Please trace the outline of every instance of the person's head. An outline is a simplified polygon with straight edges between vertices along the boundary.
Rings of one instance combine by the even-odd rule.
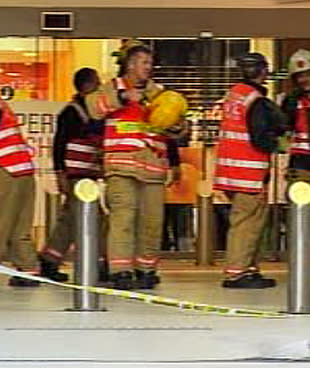
[[[291,77],[294,84],[299,88],[308,93],[310,93],[310,51],[306,50],[300,49],[291,56],[289,62],[288,68],[290,77]]]
[[[121,64],[121,70],[120,75],[126,75],[135,79],[142,82],[146,81],[150,78],[152,71],[153,63],[153,59],[151,50],[145,45],[141,44],[141,45],[134,46],[128,49],[126,55]]]
[[[85,95],[92,92],[97,89],[97,88],[100,83],[99,77],[97,72],[95,69],[89,68],[82,68],[75,73],[74,78],[74,85],[79,94],[84,95]]]
[[[268,63],[266,59],[262,54],[258,53],[249,53],[239,59],[238,65],[240,68],[242,75],[244,79],[254,81],[260,84],[264,82],[269,72],[268,67]]]

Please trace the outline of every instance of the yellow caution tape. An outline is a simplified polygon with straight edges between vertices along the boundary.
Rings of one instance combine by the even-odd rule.
[[[174,298],[169,298],[148,294],[115,289],[99,287],[77,285],[75,284],[67,284],[54,281],[41,277],[32,275],[22,272],[0,265],[0,273],[23,278],[72,289],[82,290],[86,290],[90,292],[103,295],[120,297],[124,299],[131,300],[141,301],[148,304],[167,306],[171,307],[175,307],[181,310],[192,310],[202,312],[203,314],[207,314],[225,316],[245,317],[268,318],[286,318],[290,315],[279,312],[265,311],[248,309],[224,307],[178,300]]]

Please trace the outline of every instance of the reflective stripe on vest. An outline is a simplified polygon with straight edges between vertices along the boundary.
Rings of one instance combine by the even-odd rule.
[[[16,134],[20,134],[20,133],[19,129],[12,127],[14,128],[7,128],[1,131],[0,132],[0,139],[2,139]]]
[[[145,147],[145,143],[141,140],[132,138],[118,138],[114,139],[105,139],[104,141],[104,145],[107,147],[112,147],[121,145],[125,145],[138,147],[142,148]]]
[[[79,168],[88,170],[92,170],[99,171],[100,169],[99,165],[97,165],[93,163],[88,163],[83,161],[73,160],[65,160],[65,161],[67,168]]]
[[[17,177],[19,176],[30,175],[34,173],[34,166],[31,159],[30,148],[26,143],[26,141],[20,130],[14,113],[6,103],[2,101],[1,103],[2,115],[0,123],[0,166],[9,172],[13,176]]]
[[[29,152],[30,148],[25,144],[18,144],[14,145],[3,148],[0,149],[0,157],[11,154],[19,152]]]
[[[109,159],[105,159],[105,163],[113,165],[113,164],[118,165],[133,166],[137,168],[144,169],[150,171],[156,172],[163,173],[168,169],[164,166],[159,166],[146,163],[145,162],[132,159],[114,158],[107,158]]]
[[[228,131],[221,131],[219,135],[220,138],[230,139],[234,140],[249,141],[250,141],[250,135],[247,133],[243,133]]]
[[[230,186],[244,188],[259,189],[263,188],[263,184],[262,181],[243,180],[227,178],[223,177],[216,177],[215,180],[214,180],[216,184],[220,184]]]
[[[265,169],[269,167],[269,163],[267,162],[256,161],[244,160],[240,160],[225,158],[220,158],[216,161],[219,165],[223,165],[233,167],[253,168],[254,169]]]
[[[309,151],[309,155],[310,154],[309,143],[292,143],[291,148],[292,148],[292,152],[297,150],[301,150],[307,152]]]
[[[6,166],[6,168],[11,174],[22,173],[23,173],[35,170],[34,169],[34,167],[32,163],[30,162],[26,163],[23,163],[14,165]]]
[[[75,151],[79,152],[90,153],[94,153],[94,155],[97,151],[97,149],[96,148],[85,144],[85,145],[74,143],[68,143],[67,146],[67,150]]]

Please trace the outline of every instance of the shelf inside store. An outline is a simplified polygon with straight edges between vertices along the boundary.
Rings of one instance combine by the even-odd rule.
[[[168,89],[172,89],[184,94],[188,101],[190,110],[191,109],[205,108],[206,105],[222,98],[230,87],[235,83],[240,80],[240,73],[234,68],[197,66],[155,66],[154,71],[154,78],[156,82],[161,83]]]

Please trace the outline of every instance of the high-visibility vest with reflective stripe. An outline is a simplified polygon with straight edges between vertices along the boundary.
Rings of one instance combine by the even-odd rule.
[[[269,171],[269,167],[270,155],[256,148],[251,142],[249,133],[247,128],[246,113],[251,104],[258,98],[262,96],[254,87],[241,83],[235,85],[230,91],[224,104],[224,118],[220,128],[219,143],[218,142],[216,168],[214,182],[214,188],[218,190],[248,192],[258,193],[264,189],[264,180]]]
[[[34,174],[34,165],[31,158],[31,150],[21,133],[17,120],[13,112],[5,102],[1,101],[0,106],[1,110],[0,133],[0,167],[4,168],[10,174],[15,177],[30,175]]]
[[[101,150],[101,135],[99,134],[97,135],[87,135],[82,138],[76,138],[70,139],[66,146],[65,158],[65,162],[66,172],[69,177],[84,177],[97,178],[101,170],[100,159],[99,154]],[[78,113],[83,124],[91,124],[89,117],[82,107],[76,103],[70,103],[69,106],[73,106]]]
[[[150,131],[145,122],[146,118],[146,112],[145,108],[141,103],[135,102],[129,102],[127,105],[108,115],[105,126],[105,131],[104,148],[105,152],[131,152],[140,150],[146,147],[151,147],[159,156],[164,157],[166,156],[166,138],[162,135]],[[114,79],[114,83],[116,91],[129,89],[125,80],[121,78]]]
[[[66,147],[65,160],[66,172],[69,177],[84,177],[97,178],[101,170],[100,159],[99,154],[100,150],[99,149],[101,141],[100,137],[88,137],[90,138],[78,139],[74,139],[70,140]]]
[[[297,107],[296,116],[296,122],[295,129],[292,140],[291,151],[291,155],[310,155],[309,125],[308,118],[308,111],[310,107],[310,100],[304,96],[299,99]]]

